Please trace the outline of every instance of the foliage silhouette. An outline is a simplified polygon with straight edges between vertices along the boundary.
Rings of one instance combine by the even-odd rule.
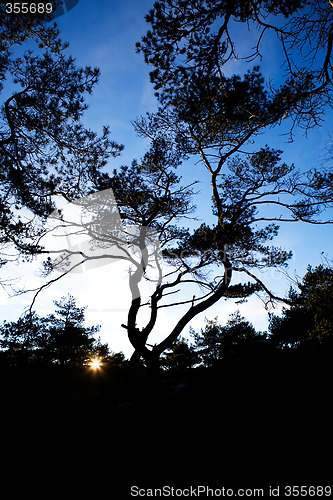
[[[212,367],[218,365],[219,361],[235,362],[244,361],[255,357],[256,353],[262,349],[267,341],[267,333],[257,332],[251,324],[237,312],[231,315],[225,326],[219,325],[216,318],[207,322],[205,328],[198,334],[192,330],[192,334],[194,339],[194,348],[197,352],[202,365],[208,367]]]
[[[257,292],[267,301],[290,300],[276,297],[260,278],[258,271],[269,268],[285,268],[293,253],[271,242],[278,234],[280,224],[303,222],[313,224],[332,223],[331,219],[323,220],[322,214],[332,203],[332,172],[312,169],[305,171],[282,161],[282,151],[267,146],[255,150],[253,145],[257,136],[289,116],[291,127],[302,126],[309,128],[317,125],[323,109],[331,100],[331,53],[333,36],[330,29],[333,12],[328,3],[321,13],[317,8],[307,10],[307,2],[282,3],[260,2],[254,6],[240,1],[233,5],[202,1],[186,3],[181,0],[157,2],[147,18],[152,27],[139,46],[147,62],[158,67],[151,77],[158,88],[159,110],[133,122],[137,133],[150,141],[150,147],[142,159],[111,174],[92,168],[89,178],[97,191],[112,189],[122,218],[137,228],[137,260],[131,260],[128,283],[132,298],[124,328],[135,351],[131,360],[134,366],[142,357],[152,373],[156,373],[162,353],[171,347],[192,319],[225,297],[244,299]],[[276,88],[268,84],[258,66],[251,67],[242,75],[226,75],[226,64],[236,52],[236,43],[229,38],[229,23],[233,19],[252,29],[258,24],[261,30],[253,59],[259,57],[262,38],[267,31],[276,33],[281,44],[281,53],[288,63],[286,79]],[[201,179],[200,168],[208,172],[212,201],[211,222],[198,223],[191,232],[184,227],[184,221],[193,215],[195,196],[193,185],[181,186],[181,178],[175,171],[185,167],[182,162],[192,160],[197,161],[194,180]],[[150,346],[150,336],[156,327],[159,309],[188,305],[164,339],[154,346]],[[320,56],[315,66],[307,67],[306,51],[316,42],[320,45]],[[160,243],[159,248],[148,256],[147,226],[155,231]],[[268,13],[286,18],[288,29],[266,24],[265,17]],[[196,286],[197,292],[181,300],[177,294],[190,283]],[[304,41],[299,25],[313,22],[310,39]],[[292,51],[302,48],[297,70],[291,66]],[[214,23],[223,20],[217,35],[213,35]],[[142,287],[147,282],[151,287],[146,297]],[[143,308],[148,310],[147,320],[140,319]],[[52,263],[47,262],[46,271],[52,272]],[[89,261],[89,256],[82,255],[82,263]],[[103,245],[104,233],[96,242]],[[186,59],[183,65],[178,57]]]
[[[198,357],[194,347],[184,338],[180,338],[173,344],[172,349],[168,350],[164,354],[161,358],[161,365],[165,370],[174,374],[178,374],[183,375],[187,373],[198,361]]]
[[[90,66],[80,68],[70,55],[66,55],[68,44],[61,42],[57,25],[51,25],[49,16],[42,14],[6,14],[6,4],[0,3],[1,58],[0,91],[4,95],[0,111],[1,120],[0,135],[1,182],[0,201],[0,243],[2,250],[1,264],[21,258],[29,259],[41,250],[39,239],[43,222],[55,207],[53,198],[57,195],[69,200],[89,192],[92,188],[92,174],[106,164],[108,157],[117,155],[122,148],[111,140],[106,126],[101,136],[85,128],[81,120],[86,109],[85,96],[91,93],[99,78],[99,70]],[[14,49],[28,47],[20,57]]]
[[[271,119],[272,124],[289,115],[296,125],[307,127],[315,126],[322,119],[323,105],[330,102],[332,67],[331,62],[333,34],[331,29],[332,11],[330,2],[301,0],[280,2],[263,1],[252,3],[244,1],[231,2],[205,1],[163,0],[156,2],[145,18],[151,26],[136,49],[143,53],[145,60],[152,68],[150,76],[162,104],[182,105],[185,111],[187,103],[205,110],[206,116],[214,117],[220,99],[225,105],[224,116],[232,121],[247,114],[247,119],[257,126]],[[227,79],[224,73],[227,64],[237,60],[251,62],[263,60],[263,47],[267,36],[276,37],[284,72],[280,74],[281,84],[268,83],[270,99],[267,93],[257,92],[263,80],[251,72],[244,76],[243,83],[237,74]],[[243,38],[248,37],[248,29],[254,38],[253,45],[244,47]],[[248,86],[245,81],[249,78],[255,78],[259,84]],[[252,88],[253,101],[246,98],[246,89]]]
[[[274,4],[262,2],[250,6],[244,3],[186,2],[177,0],[156,2],[146,19],[152,26],[137,48],[154,68],[151,74],[159,103],[158,111],[133,122],[138,134],[155,142],[168,141],[180,160],[197,159],[196,172],[200,166],[209,173],[212,198],[212,213],[216,223],[200,225],[163,249],[163,255],[177,270],[174,281],[159,282],[149,302],[151,312],[149,324],[140,329],[136,323],[141,301],[136,298],[132,302],[126,327],[137,358],[141,356],[154,366],[163,351],[171,346],[191,320],[224,297],[246,297],[259,292],[267,295],[269,302],[277,299],[255,271],[270,267],[280,268],[286,265],[292,253],[269,242],[278,234],[279,226],[282,222],[332,223],[322,219],[322,212],[332,204],[331,172],[312,170],[304,172],[281,161],[282,151],[266,146],[258,150],[253,149],[254,139],[267,128],[280,124],[282,119],[289,117],[292,129],[297,126],[309,128],[317,125],[324,106],[331,101],[331,62],[332,36],[328,19],[332,18],[333,12],[328,3],[321,13],[318,8],[320,2],[315,2],[315,8],[307,10],[308,2]],[[260,44],[266,31],[276,33],[281,44],[281,55],[290,63],[293,51],[304,50],[299,57],[297,71],[287,66],[287,77],[279,86],[267,85],[258,65],[248,69],[243,76],[230,74],[226,64],[235,57],[238,40],[231,40],[229,24],[237,20],[251,30],[259,25],[258,44],[251,60],[260,56]],[[186,303],[190,305],[164,340],[150,350],[144,344],[156,319],[159,307],[169,307]],[[175,292],[184,282],[196,282],[203,292],[183,302],[161,303],[164,292]],[[315,41],[319,43],[321,52],[316,65],[306,66],[308,52]],[[275,27],[266,20],[267,13],[287,19],[287,27]],[[315,28],[311,33],[311,39],[305,40],[300,25],[314,21]],[[251,279],[248,284],[232,282],[235,272]]]
[[[101,344],[100,340],[93,337],[99,330],[99,326],[88,327],[84,326],[85,317],[84,312],[86,308],[76,306],[76,300],[69,294],[67,297],[62,297],[60,301],[54,301],[56,308],[55,312],[43,318],[34,313],[25,315],[16,322],[4,322],[0,329],[1,345],[4,354],[3,358],[12,366],[25,365],[31,363],[42,363],[43,365],[82,366],[88,362],[92,357],[98,357],[102,360],[107,360],[110,353],[107,344]]]
[[[301,281],[297,283],[299,292],[292,288],[289,290],[290,308],[284,308],[282,316],[271,315],[270,324],[271,339],[278,347],[283,348],[289,347],[296,348],[321,348],[325,349],[332,348],[333,336],[333,319],[332,310],[333,288],[333,268],[320,265],[314,268],[309,266],[307,272]]]

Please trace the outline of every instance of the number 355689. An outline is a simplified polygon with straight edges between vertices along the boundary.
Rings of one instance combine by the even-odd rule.
[[[36,3],[24,2],[22,3],[16,2],[14,3],[6,3],[6,13],[10,14],[14,13],[15,14],[21,14],[19,13],[25,14],[29,13],[33,14],[38,13],[38,14],[51,13],[53,9],[52,3],[41,3],[43,2]]]

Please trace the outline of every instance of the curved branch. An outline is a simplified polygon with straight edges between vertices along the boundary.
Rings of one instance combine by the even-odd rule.
[[[171,346],[180,334],[184,328],[193,318],[213,305],[219,300],[223,297],[229,286],[231,281],[232,275],[232,267],[228,259],[226,257],[224,263],[225,268],[224,277],[217,290],[209,297],[200,303],[193,306],[188,310],[178,322],[172,331],[161,343],[154,347],[153,352],[158,356],[166,349]]]
[[[243,268],[234,268],[234,271],[241,272],[243,272],[253,279],[265,292],[269,296],[272,301],[277,301],[282,302],[289,305],[292,305],[292,301],[289,300],[281,297],[279,297],[272,293],[264,284],[260,279],[248,270],[246,268],[242,267]]]

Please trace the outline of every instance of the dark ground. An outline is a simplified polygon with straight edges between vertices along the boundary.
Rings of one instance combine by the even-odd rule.
[[[134,386],[122,370],[93,374],[86,371],[49,372],[39,369],[2,373],[2,471],[3,481],[10,477],[14,491],[23,485],[26,492],[36,490],[44,484],[45,492],[72,487],[77,496],[80,489],[87,493],[90,488],[102,492],[110,498],[130,498],[130,485],[138,485],[144,488],[169,486],[180,487],[204,484],[213,487],[262,488],[268,485],[326,485],[332,483],[332,403],[331,368],[329,363],[304,360],[296,364],[284,360],[278,369],[270,362],[265,366],[252,363],[240,368],[197,369],[187,374],[164,377],[158,388],[149,386],[144,378]]]

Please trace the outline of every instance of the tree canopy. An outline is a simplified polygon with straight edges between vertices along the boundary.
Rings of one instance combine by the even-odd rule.
[[[99,78],[99,70],[90,66],[79,67],[67,51],[68,44],[61,41],[56,24],[51,24],[49,14],[6,14],[6,3],[0,3],[1,58],[0,91],[3,99],[0,110],[1,121],[0,132],[1,191],[0,196],[0,242],[3,249],[0,263],[17,258],[17,252],[28,257],[39,251],[40,225],[55,208],[54,197],[58,195],[70,200],[93,190],[93,177],[100,168],[106,164],[106,160],[120,151],[122,147],[110,140],[108,128],[104,128],[101,136],[85,127],[82,122],[82,116],[87,107],[85,99],[92,91]],[[14,246],[16,252],[10,250]]]
[[[150,301],[150,322],[140,331],[136,324],[137,313],[141,305],[141,297],[133,300],[126,326],[133,346],[144,356],[158,355],[176,339],[190,320],[224,297],[246,297],[254,293],[264,292],[270,301],[277,299],[256,272],[263,268],[285,266],[292,255],[290,251],[270,243],[278,233],[280,224],[285,222],[332,223],[322,218],[322,212],[332,204],[332,175],[330,171],[311,168],[307,170],[282,162],[282,151],[269,146],[255,150],[255,137],[289,117],[292,131],[296,126],[308,128],[318,125],[325,105],[331,103],[331,22],[333,12],[329,4],[304,2],[284,3],[258,2],[254,3],[188,2],[170,0],[157,2],[146,18],[151,27],[136,48],[144,54],[146,62],[152,66],[151,79],[155,86],[159,103],[158,111],[136,120],[134,124],[138,134],[155,142],[162,137],[172,144],[181,160],[197,160],[193,175],[196,180],[200,166],[209,172],[212,200],[212,212],[216,223],[202,223],[190,233],[185,233],[163,250],[163,257],[175,267],[173,282],[168,275],[167,284],[159,281]],[[284,79],[276,85],[268,83],[270,75],[263,75],[257,65],[245,70],[244,75],[232,74],[232,59],[243,60],[245,68],[261,57],[261,44],[268,33],[276,34],[286,66]],[[156,319],[158,309],[183,303],[190,305],[168,336],[149,353],[143,344]],[[196,282],[204,293],[182,302],[162,303],[163,294],[175,293],[180,284]],[[243,28],[258,36],[254,54],[238,55],[237,45],[241,39],[231,33],[236,21],[239,33]],[[315,66],[308,63],[315,43],[319,44]],[[250,281],[232,282],[236,273],[243,273]],[[304,32],[310,36],[305,41]]]
[[[234,314],[230,315],[229,319],[225,325],[220,325],[217,321],[217,317],[213,320],[206,320],[206,326],[200,333],[196,333],[192,328],[192,333],[194,340],[194,348],[198,354],[200,360],[203,365],[208,367],[217,366],[220,361],[235,361],[244,360],[244,358],[251,359],[257,351],[261,349],[267,339],[267,333],[257,332],[251,323],[241,316],[240,312],[236,311]]]
[[[291,132],[298,126],[308,129],[319,124],[326,104],[331,104],[332,10],[328,2],[234,2],[163,0],[156,3],[146,18],[152,27],[137,46],[152,67],[151,79],[156,88],[159,106],[157,112],[135,120],[134,127],[138,134],[150,141],[149,149],[142,159],[113,172],[100,170],[108,156],[119,151],[120,147],[109,141],[106,128],[102,137],[85,130],[80,120],[85,107],[83,94],[91,91],[98,78],[98,69],[77,68],[72,58],[65,58],[60,47],[47,49],[43,56],[34,56],[29,52],[13,65],[15,82],[23,87],[3,107],[6,129],[2,143],[11,168],[24,173],[8,180],[19,210],[24,204],[40,218],[51,212],[53,195],[60,194],[79,207],[83,215],[79,224],[58,214],[59,225],[87,237],[88,249],[66,248],[57,261],[49,257],[45,265],[46,275],[57,268],[65,274],[90,261],[101,259],[118,259],[128,262],[131,297],[125,328],[134,350],[133,362],[143,357],[149,366],[156,367],[160,356],[182,333],[191,320],[224,297],[245,299],[254,293],[261,293],[269,302],[278,299],[260,277],[260,269],[285,267],[292,255],[290,251],[273,243],[282,222],[333,223],[330,219],[323,219],[323,212],[332,205],[332,172],[285,163],[281,151],[271,146],[256,147],[255,140],[262,133],[290,117]],[[286,74],[274,85],[258,65],[264,38],[271,34],[277,36]],[[208,173],[211,202],[211,219],[194,225],[195,184],[202,172]],[[188,306],[162,341],[152,346],[149,342],[156,325],[159,308]],[[243,28],[255,35],[257,41],[253,53],[237,54]],[[193,183],[184,186],[178,173],[184,168],[184,161],[192,162]],[[232,73],[232,61],[239,59],[244,63],[244,74]],[[197,291],[184,298],[176,294],[187,289],[190,283]],[[31,185],[38,185],[36,196],[25,190]],[[147,282],[151,287],[148,295],[144,297],[143,286]],[[144,307],[147,312],[146,319],[142,321],[140,313]],[[193,230],[183,227],[190,217]],[[39,154],[28,160],[36,145]],[[63,85],[54,85],[61,74]],[[19,111],[29,103],[29,111]]]
[[[14,322],[4,322],[0,329],[0,344],[6,362],[14,366],[35,362],[47,364],[56,364],[64,366],[81,366],[93,357],[107,358],[110,353],[107,344],[101,344],[100,339],[95,337],[99,330],[99,326],[84,327],[85,315],[85,307],[77,307],[74,297],[69,296],[63,297],[58,301],[53,301],[56,307],[55,312],[45,317],[38,316],[35,312],[27,314]]]
[[[297,286],[298,290],[291,288],[289,294],[291,306],[283,309],[283,313],[281,317],[272,314],[270,320],[270,331],[272,336],[272,340],[280,347],[318,347],[322,346],[326,348],[332,346],[333,332],[332,300],[333,296],[333,268],[320,265],[314,268],[309,266],[307,271],[302,280],[298,282]]]
[[[332,70],[331,60],[333,35],[332,30],[332,7],[327,0],[302,0],[278,2],[266,1],[249,2],[242,0],[234,2],[210,0],[191,1],[177,0],[162,0],[155,3],[145,18],[151,27],[136,48],[144,54],[145,61],[153,67],[150,75],[161,102],[170,104],[192,102],[198,97],[204,97],[204,103],[211,103],[210,108],[227,98],[230,105],[228,109],[231,113],[236,112],[254,118],[253,108],[259,111],[264,102],[262,98],[256,102],[256,85],[252,87],[252,110],[244,99],[247,91],[246,78],[242,82],[237,75],[227,78],[232,61],[239,60],[251,63],[262,60],[262,49],[268,36],[274,35],[280,47],[280,56],[283,69],[281,73],[282,82],[268,84],[269,94],[265,92],[270,108],[271,125],[290,114],[298,125],[312,126],[320,120],[324,104],[330,101]],[[257,113],[255,123],[259,126],[270,119]],[[241,40],[254,37],[253,44],[245,47]]]

